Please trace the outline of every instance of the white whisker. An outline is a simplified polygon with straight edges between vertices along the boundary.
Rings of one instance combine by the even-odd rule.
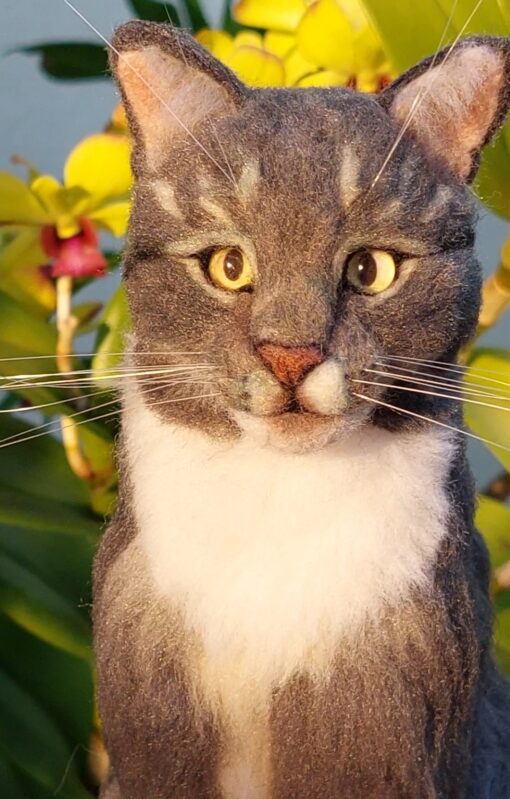
[[[373,404],[388,408],[393,411],[419,419],[453,431],[474,439],[491,446],[510,452],[510,448],[493,441],[477,435],[471,432],[440,421],[426,416],[377,399],[372,398],[360,393],[354,393],[354,396]]]
[[[210,153],[207,149],[163,99],[136,68],[132,66],[128,60],[124,58],[122,53],[110,43],[108,39],[68,0],[62,0],[84,23],[93,32],[103,41],[106,45],[128,68],[146,87],[154,97],[170,115],[174,120],[187,134],[198,147],[225,176],[232,183],[232,178],[228,173]],[[234,186],[236,185],[234,180]]]
[[[474,399],[467,397],[449,395],[444,393],[440,393],[424,389],[420,389],[415,387],[399,386],[392,383],[384,383],[377,381],[370,381],[354,379],[353,382],[368,385],[394,389],[398,391],[421,394],[454,401],[461,403],[469,403],[479,405],[485,407],[503,411],[510,412],[510,407],[497,405]]]
[[[37,410],[42,411],[47,408],[71,403],[82,402],[92,397],[105,394],[110,394],[120,389],[113,387],[107,387],[93,392],[81,394],[76,396],[66,397],[36,405],[31,404],[26,406],[12,408],[0,409],[0,414],[16,414],[28,412],[32,412]],[[207,379],[195,380],[191,380],[186,377],[178,378],[169,382],[162,383],[160,376],[148,377],[137,381],[140,386],[152,385],[157,382],[160,385],[169,385],[188,384],[213,382]],[[65,383],[61,388],[84,388],[83,384],[79,385]],[[53,384],[51,388],[56,388]]]
[[[119,404],[119,398],[117,397],[103,403],[65,415],[65,419],[72,420],[87,413],[94,413],[98,410],[104,407],[110,406],[114,404]],[[194,383],[202,383],[211,381],[195,381],[183,380],[179,381],[161,382],[160,380],[157,385],[147,390],[143,390],[144,396],[159,390],[172,387],[177,384],[183,384],[190,385]],[[54,432],[58,431],[61,419],[57,418],[31,428],[31,431],[45,430],[48,432]],[[12,440],[24,435],[26,433],[18,433],[0,440],[0,446]],[[54,430],[48,430],[46,429],[56,426]],[[86,421],[92,421],[92,419],[87,419]],[[14,440],[12,443],[16,443]]]
[[[52,430],[45,430],[25,437],[15,441],[11,441],[7,439],[0,440],[0,448],[24,443],[35,438],[52,434],[62,428],[59,422],[59,426]],[[207,394],[195,395],[187,397],[159,401],[152,403],[148,403],[149,407],[153,407],[162,404],[170,404],[174,402],[182,402],[195,399],[203,399],[218,396],[220,392],[214,392]],[[95,422],[111,417],[117,416],[122,409],[119,407],[118,409],[87,419],[76,422],[71,422],[72,425],[78,426],[83,424]],[[67,426],[64,419],[63,426]]]
[[[365,368],[366,372],[411,383],[452,390],[454,389],[460,392],[477,396],[483,396],[494,399],[499,399],[503,401],[510,398],[510,391],[507,395],[500,393],[496,394],[489,391],[478,390],[490,388],[486,384],[466,383],[462,380],[462,376],[456,379],[440,377],[415,370],[404,370],[405,374],[401,372],[394,372]],[[409,373],[418,377],[408,376]]]
[[[408,113],[399,131],[380,168],[376,174],[368,190],[369,191],[373,189],[381,177],[421,105],[432,89],[439,75],[437,75],[429,80],[417,93],[412,102]],[[463,34],[484,0],[478,0],[475,6],[447,51],[439,66],[440,67],[444,66],[449,59]],[[437,51],[428,70],[429,74],[438,54]],[[453,16],[453,10],[446,25],[448,28]],[[442,41],[441,42],[438,49],[440,48]]]
[[[383,360],[392,360],[411,363],[412,364],[424,364],[433,369],[444,371],[464,374],[469,373],[485,381],[490,382],[510,388],[510,383],[485,376],[486,375],[501,374],[503,370],[493,370],[477,369],[470,366],[465,366],[458,364],[446,364],[443,362],[431,361],[423,359],[411,358],[406,358],[395,356],[383,356]],[[405,367],[400,367],[396,364],[392,364],[392,368],[405,369]]]
[[[133,355],[138,357],[143,356],[165,356],[170,357],[177,356],[204,355],[203,351],[170,351],[166,350],[154,351],[132,351],[127,349],[122,351],[80,352],[73,353],[71,357],[78,358],[84,358],[98,356],[114,356]],[[56,353],[51,354],[33,355],[0,358],[0,363],[5,362],[11,362],[31,360],[56,359]]]
[[[49,407],[65,405],[66,403],[82,401],[101,394],[109,393],[107,389],[103,389],[95,392],[80,395],[80,396],[68,398],[64,398],[49,402],[36,405],[31,405],[15,408],[0,409],[0,414],[7,414],[20,413],[37,411],[41,411]]]
[[[21,381],[27,376],[23,375],[7,378],[9,382],[0,384],[0,390],[16,390],[32,388],[46,388],[51,387],[68,388],[84,386],[93,386],[99,381],[111,381],[115,383],[135,377],[192,373],[196,371],[207,371],[216,367],[202,364],[198,365],[176,367],[154,368],[118,373],[97,374],[92,370],[85,370],[91,377],[78,377],[71,380],[66,379],[64,375],[72,375],[72,372],[62,373],[52,373],[40,376],[46,379],[27,382],[18,382],[18,376]]]

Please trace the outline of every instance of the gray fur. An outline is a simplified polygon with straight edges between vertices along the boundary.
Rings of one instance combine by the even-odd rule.
[[[120,53],[152,44],[209,76],[228,96],[229,112],[196,125],[193,131],[209,155],[183,134],[169,144],[167,156],[156,175],[146,162],[139,124],[125,96],[135,138],[134,165],[136,181],[125,276],[135,331],[135,363],[168,363],[168,357],[149,354],[161,350],[190,352],[178,361],[196,362],[195,352],[216,368],[219,396],[194,403],[161,404],[154,409],[165,421],[198,428],[207,435],[229,439],[240,435],[230,411],[250,409],[252,376],[265,374],[256,346],[267,341],[288,347],[314,346],[344,359],[350,391],[381,354],[452,361],[474,330],[479,308],[480,270],[473,253],[474,205],[467,189],[443,162],[431,161],[415,133],[405,136],[378,182],[372,182],[399,129],[387,111],[399,81],[379,99],[342,89],[248,90],[186,35],[165,26],[132,23],[120,29],[113,43]],[[448,535],[436,564],[433,592],[410,597],[408,604],[367,629],[356,647],[339,653],[330,682],[320,692],[298,676],[272,699],[273,799],[510,799],[510,702],[508,689],[493,667],[490,651],[491,622],[486,548],[473,527],[474,493],[461,442],[448,485],[451,508]],[[129,470],[121,468],[121,503],[96,559],[94,616],[100,703],[107,745],[118,781],[104,787],[103,799],[220,799],[214,776],[221,755],[222,733],[205,711],[197,717],[186,676],[186,661],[195,644],[181,627],[178,609],[160,606],[136,549],[137,532],[130,503]],[[223,300],[197,282],[189,266],[210,244],[241,244],[251,252],[257,269],[256,291]],[[351,290],[342,276],[347,255],[366,245],[400,252],[415,268],[397,293],[380,302]],[[363,393],[449,424],[462,424],[457,403],[368,385]],[[344,417],[335,421],[338,435],[354,421],[395,429],[424,424],[388,410],[370,411],[371,407],[351,395]],[[480,148],[508,108],[508,69],[495,120],[489,120]],[[200,175],[208,177],[210,201],[224,212],[223,223],[200,202]],[[155,180],[171,185],[172,207],[163,209],[152,188]],[[162,383],[153,400],[173,399],[188,388],[167,388]],[[510,45],[505,40],[482,40],[502,53],[506,67]],[[246,178],[245,164],[258,164],[255,181]],[[355,186],[342,187],[342,175],[355,176]],[[183,646],[168,649],[166,631]]]

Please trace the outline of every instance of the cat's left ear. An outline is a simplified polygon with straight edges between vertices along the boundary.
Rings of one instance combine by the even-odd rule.
[[[378,96],[379,101],[390,114],[410,132],[430,157],[441,167],[446,168],[464,183],[474,178],[479,162],[480,152],[503,123],[510,106],[510,39],[486,36],[466,38],[452,49],[448,48],[427,59],[401,76]]]
[[[119,27],[115,32],[110,53],[110,65],[121,91],[132,135],[139,152],[150,168],[157,168],[164,159],[172,144],[194,134],[195,127],[207,119],[213,120],[235,111],[248,95],[249,91],[230,70],[218,61],[187,33],[170,25],[134,20]]]

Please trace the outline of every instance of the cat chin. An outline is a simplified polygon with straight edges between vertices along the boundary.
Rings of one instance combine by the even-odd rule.
[[[339,441],[361,425],[361,418],[349,418],[338,416],[328,416],[305,412],[286,412],[271,416],[259,416],[243,411],[232,411],[232,417],[241,430],[243,435],[251,439],[260,446],[264,446],[295,453],[305,453],[319,450]]]

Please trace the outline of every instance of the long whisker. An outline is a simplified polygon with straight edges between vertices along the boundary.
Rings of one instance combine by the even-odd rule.
[[[372,398],[360,393],[353,393],[353,395],[370,403],[384,407],[396,412],[425,421],[461,434],[491,446],[510,452],[510,448],[496,442],[477,435],[471,432],[440,421],[426,416],[377,399]]]
[[[376,174],[368,190],[369,191],[374,188],[384,172],[387,166],[423,102],[432,89],[439,75],[437,75],[429,80],[418,92],[412,102],[408,113],[401,127],[380,168]],[[449,48],[439,66],[440,67],[444,66],[450,57],[469,24],[483,2],[483,0],[478,0],[475,6]],[[447,28],[450,24],[453,12],[448,21]],[[434,64],[437,53],[432,60]],[[432,63],[428,71],[431,72]]]
[[[171,357],[175,356],[204,355],[203,351],[185,351],[151,350],[140,352],[126,349],[121,351],[101,351],[99,354],[97,351],[89,352],[79,352],[73,353],[72,357],[79,358],[93,357],[98,355],[103,356],[121,356],[125,355],[146,356],[163,356]],[[4,357],[0,358],[0,363],[5,362],[11,362],[31,360],[56,359],[56,353],[51,354],[33,355],[10,357]]]
[[[413,364],[425,364],[429,368],[444,372],[442,371],[464,374],[468,373],[472,375],[480,378],[488,382],[492,382],[506,387],[510,387],[510,383],[485,376],[487,374],[501,374],[503,370],[492,370],[476,369],[469,366],[464,366],[457,364],[446,364],[439,362],[428,361],[423,359],[402,358],[395,356],[384,356],[383,361],[377,361],[380,363],[386,360],[405,362]],[[396,364],[392,364],[392,368],[397,368],[406,371],[405,367],[401,367]]]
[[[58,431],[61,426],[52,430],[35,433],[34,435],[29,435],[17,441],[10,442],[6,439],[0,440],[0,448],[24,443],[32,439],[41,437]],[[147,404],[151,407],[162,404],[169,404],[173,402],[181,402],[196,399],[204,399],[210,397],[218,396],[219,392],[208,393],[210,394],[195,395],[181,398],[177,398],[173,400],[165,400]],[[111,417],[118,416],[121,408],[87,419],[72,423],[76,426],[99,421]],[[62,426],[67,427],[64,420]]]
[[[67,388],[94,385],[99,381],[111,381],[118,382],[136,377],[190,373],[196,371],[207,371],[215,367],[207,365],[200,365],[196,367],[166,367],[162,369],[146,369],[117,374],[100,374],[94,376],[94,372],[91,372],[91,377],[74,378],[73,380],[66,380],[64,375],[69,373],[64,373],[59,376],[58,373],[51,373],[51,379],[38,380],[22,383],[10,378],[8,383],[0,384],[0,388],[4,390],[15,390],[31,388],[52,387]]]
[[[483,401],[461,396],[455,396],[414,387],[402,386],[396,385],[392,383],[384,383],[377,381],[369,381],[353,379],[353,382],[368,385],[389,388],[404,392],[421,394],[454,401],[474,404],[493,409],[510,412],[510,407],[492,404]]]
[[[101,389],[94,392],[83,394],[77,397],[64,398],[49,402],[36,405],[30,405],[17,408],[8,408],[0,409],[0,414],[8,414],[39,411],[55,406],[60,406],[67,403],[82,401],[101,394],[109,393],[107,389]]]
[[[109,386],[93,392],[87,393],[82,393],[77,396],[65,397],[55,400],[35,405],[31,404],[19,407],[0,409],[0,414],[15,414],[38,411],[43,411],[48,408],[62,405],[68,403],[80,403],[98,395],[110,394],[114,391],[120,390],[119,388]],[[161,384],[161,380],[160,376],[150,376],[137,381],[139,385],[145,386],[156,383]],[[183,383],[197,383],[210,382],[205,380],[191,380],[187,377],[183,377],[172,380],[171,385]],[[65,384],[62,388],[69,388],[69,384]]]
[[[368,373],[396,379],[407,383],[411,383],[451,390],[455,389],[460,392],[477,396],[484,396],[488,398],[504,400],[510,398],[510,394],[500,393],[496,394],[479,389],[490,388],[484,384],[465,383],[460,379],[438,377],[414,370],[405,370],[407,374],[403,374],[399,372],[366,368],[363,370]],[[416,376],[408,376],[408,372]]]
[[[161,96],[149,83],[144,77],[122,54],[69,0],[62,0],[84,23],[93,32],[103,41],[106,45],[146,87],[154,97],[170,115],[174,120],[187,134],[198,147],[225,176],[232,183],[232,178],[228,173],[211,154],[207,149],[178,116]],[[235,180],[233,184],[236,188]]]
[[[106,372],[109,375],[113,375],[117,372],[122,375],[127,372],[132,372],[137,368],[132,365],[130,366],[124,366],[117,368],[83,369],[75,370],[71,370],[64,372],[35,373],[6,376],[2,379],[9,381],[27,379],[31,377],[40,378],[47,378],[77,375],[99,375]],[[178,371],[183,370],[213,368],[208,364],[197,364],[165,365],[157,364],[159,365],[146,365],[138,368],[150,371],[165,370],[165,369]]]
[[[66,415],[63,421],[64,427],[66,419],[73,420],[77,417],[82,416],[88,413],[95,413],[99,409],[119,403],[119,398],[117,397],[101,404]],[[57,430],[61,420],[57,419],[53,419],[48,422],[32,427],[31,432],[42,430],[49,432],[54,432]],[[144,394],[149,394],[161,389],[173,386],[177,381],[166,382],[162,383],[160,380],[159,384],[148,390],[143,391]],[[20,437],[24,440],[25,430],[24,432],[15,434],[0,440],[0,446],[9,442],[16,443],[14,440]],[[188,384],[210,382],[210,381],[184,381],[179,382]],[[89,418],[83,421],[94,421],[95,419]],[[47,429],[55,427],[52,431]]]

